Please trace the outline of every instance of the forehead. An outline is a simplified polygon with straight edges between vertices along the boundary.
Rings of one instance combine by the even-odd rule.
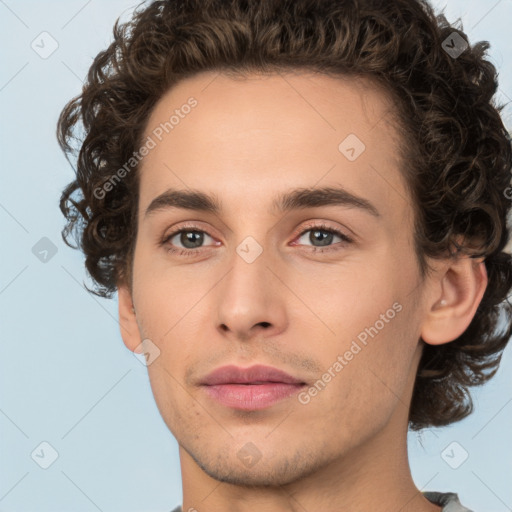
[[[154,144],[140,166],[140,208],[144,209],[152,198],[170,188],[194,188],[241,200],[241,195],[262,202],[272,192],[286,191],[291,185],[305,187],[342,185],[354,192],[364,191],[378,198],[381,203],[395,202],[407,194],[399,170],[399,141],[393,125],[395,107],[384,91],[368,80],[343,77],[333,77],[307,72],[293,72],[235,78],[219,72],[205,72],[182,81],[166,93],[155,106],[146,126],[144,140],[151,139]]]

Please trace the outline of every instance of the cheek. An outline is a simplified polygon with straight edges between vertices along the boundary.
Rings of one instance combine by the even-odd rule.
[[[194,274],[194,270],[186,265],[176,266],[166,261],[163,250],[153,253],[148,250],[140,250],[135,252],[133,286],[134,300],[137,305],[137,311],[141,318],[146,336],[158,340],[164,341],[168,337],[173,336],[174,328],[188,316],[194,314],[193,308],[208,291],[211,286],[208,282]]]
[[[294,295],[303,300],[303,304],[309,307],[324,324],[330,328],[332,335],[329,339],[342,341],[357,334],[373,324],[393,305],[400,293],[395,277],[386,267],[382,259],[380,265],[373,265],[369,258],[364,261],[361,257],[360,261],[346,261],[338,267],[333,266],[320,268],[314,275],[304,272],[294,276],[288,275],[288,282],[292,282]]]
[[[408,375],[412,372],[411,365],[419,338],[419,323],[411,289],[415,280],[414,265],[385,265],[385,260],[381,260],[381,264],[373,270],[367,265],[367,272],[353,273],[326,281],[324,298],[315,304],[322,320],[332,332],[320,337],[318,356],[326,373],[335,374],[319,395],[324,395],[323,404],[341,410],[350,411],[348,422],[361,425],[372,411],[384,421],[401,394],[406,391]]]
[[[328,354],[323,354],[322,359],[325,373],[329,373],[329,381],[323,389],[320,383],[319,390],[306,407],[312,407],[307,416],[314,423],[316,417],[324,417],[339,418],[334,422],[328,422],[324,427],[332,429],[332,441],[342,447],[353,442],[352,435],[362,439],[380,430],[389,420],[395,408],[407,404],[408,380],[413,370],[411,364],[416,345],[407,332],[409,321],[405,307],[383,326],[379,322],[375,327],[375,321],[362,329],[352,328],[355,335],[338,339],[337,347],[331,347]]]

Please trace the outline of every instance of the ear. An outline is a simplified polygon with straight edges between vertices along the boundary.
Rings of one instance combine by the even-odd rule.
[[[426,318],[422,327],[421,336],[426,343],[433,345],[438,345],[452,341],[459,337],[467,328],[472,320],[484,294],[488,281],[487,273],[483,259],[474,260],[466,256],[458,256],[448,262],[448,266],[444,269],[435,291],[430,299]]]
[[[118,297],[119,319],[121,334],[123,341],[127,348],[133,352],[140,345],[142,340],[136,318],[136,314],[133,307],[133,302],[131,293],[127,285],[123,284],[118,284]]]

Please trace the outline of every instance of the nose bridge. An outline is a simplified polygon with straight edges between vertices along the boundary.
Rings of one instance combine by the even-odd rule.
[[[268,268],[272,265],[271,260],[273,260],[270,250],[252,236],[247,236],[235,246],[230,263],[230,270],[220,284],[217,297],[218,311],[218,325],[224,325],[242,337],[247,337],[251,328],[258,323],[271,324],[275,327],[282,323],[283,305],[279,303],[278,290],[273,282],[275,278]]]
[[[233,252],[230,263],[232,269],[230,279],[239,281],[242,283],[246,281],[254,286],[260,283],[263,276],[270,272],[266,268],[270,263],[272,249],[269,245],[271,242],[271,232],[267,226],[268,219],[259,215],[254,212],[247,211],[238,215],[238,220],[234,226],[232,233]]]
[[[250,235],[244,238],[239,244],[234,247],[234,252],[231,259],[231,270],[227,277],[227,282],[228,288],[225,292],[229,295],[232,291],[236,295],[240,295],[236,300],[241,301],[245,295],[250,300],[257,300],[259,295],[265,295],[269,288],[264,286],[264,283],[268,283],[268,276],[270,273],[266,267],[270,264],[269,259],[270,254],[268,248],[263,246],[265,242],[256,240],[257,239]]]

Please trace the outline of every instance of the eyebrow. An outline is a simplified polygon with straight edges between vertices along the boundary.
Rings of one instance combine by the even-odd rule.
[[[376,217],[380,217],[380,213],[374,205],[366,199],[353,194],[342,188],[330,187],[320,188],[297,188],[277,195],[270,208],[280,213],[303,209],[327,206],[340,206],[357,208]],[[145,212],[145,217],[155,212],[172,208],[178,208],[216,214],[221,214],[222,206],[216,195],[208,194],[198,190],[188,189],[169,189],[152,200]]]

